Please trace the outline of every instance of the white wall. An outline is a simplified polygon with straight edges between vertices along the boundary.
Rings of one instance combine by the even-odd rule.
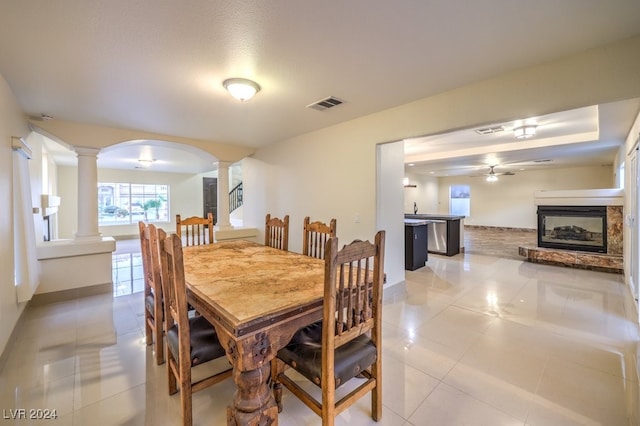
[[[98,182],[123,182],[149,184],[167,184],[170,188],[170,222],[158,222],[157,225],[168,231],[175,231],[175,215],[180,213],[183,217],[202,216],[203,208],[203,177],[217,177],[217,172],[198,174],[164,173],[149,171],[104,169],[98,169]],[[59,238],[73,238],[76,231],[77,221],[77,167],[70,167],[58,167],[58,189],[62,200],[59,212]],[[130,225],[101,226],[99,230],[103,236],[125,236],[138,235],[137,221]]]
[[[14,264],[13,199],[12,190],[13,174],[11,140],[11,136],[26,137],[29,132],[24,116],[4,78],[0,74],[0,201],[0,247],[0,353],[1,355],[25,305],[16,303],[17,298],[16,289],[14,283]]]
[[[381,144],[377,146],[376,211],[376,230],[386,230],[386,238],[385,247],[404,247],[404,216],[402,207],[403,193],[398,190],[401,186],[404,172],[404,142]],[[385,250],[385,256],[384,269],[388,285],[392,285],[405,280],[404,263],[404,250]]]
[[[621,154],[625,160],[626,167],[625,176],[625,200],[624,213],[625,223],[623,239],[623,253],[631,253],[631,245],[632,237],[631,232],[640,232],[638,229],[638,218],[635,219],[637,225],[632,228],[628,226],[629,216],[632,210],[629,204],[630,198],[628,194],[633,190],[638,198],[640,189],[634,181],[630,167],[630,158],[634,148],[640,137],[640,115],[639,113],[634,122],[623,147],[621,149]],[[632,262],[624,261],[625,275],[629,288],[633,288],[629,279],[631,275],[630,267]],[[635,259],[635,262],[640,261],[640,259]]]
[[[613,184],[613,166],[596,166],[592,167],[564,168],[541,171],[519,171],[513,176],[499,176],[498,182],[488,182],[482,177],[472,177],[464,176],[439,178],[438,213],[447,214],[449,206],[449,186],[454,185],[464,184],[470,186],[470,216],[465,219],[465,225],[474,225],[537,229],[536,207],[534,203],[534,192],[542,190],[562,190],[611,188]]]
[[[411,185],[416,184],[415,188],[410,187],[404,188],[404,213],[414,214],[414,201],[418,209],[418,214],[438,213],[438,195],[439,187],[437,178],[424,175],[406,172],[404,176],[408,178]]]
[[[296,251],[301,248],[301,221],[306,214],[323,221],[335,216],[338,221],[338,236],[344,241],[360,238],[370,238],[376,231],[375,177],[376,173],[375,145],[400,139],[438,133],[489,123],[506,121],[640,96],[640,54],[640,36],[624,41],[545,64],[521,70],[422,99],[418,101],[292,138],[258,150],[245,165],[246,200],[244,209],[245,225],[263,229],[264,215],[268,212],[278,216],[289,214],[293,223],[289,246]],[[386,249],[402,253],[404,246],[388,244]],[[526,211],[508,211],[508,204],[505,211],[517,217],[526,217]],[[355,223],[353,219],[356,213],[360,215],[360,223]],[[601,186],[612,186],[610,170],[607,184]]]
[[[245,194],[244,218],[245,226],[258,228],[260,232],[258,240],[264,239],[264,220],[267,213],[280,217],[289,214],[290,220],[289,249],[301,253],[303,218],[308,215],[314,220],[327,222],[332,218],[337,219],[337,234],[340,241],[349,242],[355,239],[371,239],[375,233],[376,223],[375,216],[376,146],[350,137],[348,129],[336,138],[321,131],[283,142],[262,150],[251,158],[243,161],[243,170]]]

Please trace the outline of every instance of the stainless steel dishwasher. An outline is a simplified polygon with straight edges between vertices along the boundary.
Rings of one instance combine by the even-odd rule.
[[[431,225],[428,230],[428,250],[431,252],[445,254],[447,253],[447,220],[436,220],[428,219]]]

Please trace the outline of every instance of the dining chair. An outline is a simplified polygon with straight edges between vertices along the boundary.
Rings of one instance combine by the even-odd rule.
[[[156,363],[159,365],[165,363],[164,350],[164,319],[160,264],[157,250],[156,235],[151,233],[148,227],[144,222],[139,221],[139,229],[144,281],[145,325],[146,345],[153,345]]]
[[[274,396],[280,412],[282,409],[282,389],[283,385],[322,418],[322,425],[334,425],[335,417],[371,390],[372,418],[376,421],[381,420],[382,410],[381,355],[381,317],[385,232],[380,230],[376,235],[374,244],[357,240],[339,250],[337,237],[330,237],[325,247],[325,262],[323,319],[296,332],[288,345],[279,351],[272,363],[272,381],[274,385]],[[317,399],[286,374],[285,366],[296,371],[321,388],[321,400]],[[363,382],[337,401],[337,389],[352,379]]]
[[[184,242],[185,246],[208,244],[214,243],[214,227],[213,214],[208,212],[207,217],[198,217],[196,216],[182,219],[180,214],[176,214],[176,233]]]
[[[331,219],[329,225],[319,221],[310,222],[310,217],[308,216],[304,218],[303,229],[303,254],[309,256],[320,259],[324,259],[324,250],[326,242],[330,237],[335,237],[337,224],[336,219]]]
[[[168,374],[168,386],[170,395],[180,391],[181,411],[184,425],[192,425],[192,393],[216,384],[231,376],[232,372],[231,368],[221,370],[217,369],[214,374],[192,383],[192,368],[226,356],[224,349],[221,345],[214,327],[202,316],[189,317],[183,258],[182,243],[180,238],[176,235],[168,235],[161,229],[157,229],[164,296]],[[157,231],[154,226],[152,233]]]
[[[265,245],[275,248],[287,251],[288,249],[289,216],[287,215],[282,219],[274,217],[272,218],[270,214],[266,214],[265,237]]]

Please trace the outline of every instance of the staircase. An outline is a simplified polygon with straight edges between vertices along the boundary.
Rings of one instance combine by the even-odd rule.
[[[241,182],[231,190],[229,194],[229,212],[232,212],[238,208],[243,205],[243,183]]]

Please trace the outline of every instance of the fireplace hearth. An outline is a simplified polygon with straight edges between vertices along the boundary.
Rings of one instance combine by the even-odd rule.
[[[600,253],[607,253],[607,206],[538,206],[538,247],[564,250],[581,251]]]
[[[520,255],[530,262],[624,274],[623,251],[623,212],[624,190],[611,189],[596,189],[549,191],[537,191],[534,196],[534,202],[538,209],[538,244],[534,247],[521,245],[518,249]]]

